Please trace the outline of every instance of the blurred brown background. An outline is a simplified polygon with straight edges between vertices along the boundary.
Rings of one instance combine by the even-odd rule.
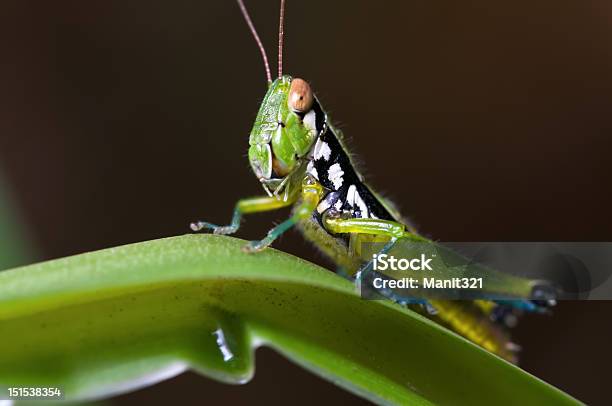
[[[285,72],[310,80],[323,104],[350,139],[374,185],[396,201],[427,234],[443,241],[611,241],[612,233],[610,182],[612,115],[612,5],[606,0],[474,1],[288,1]],[[10,186],[42,260],[138,241],[185,233],[190,220],[228,221],[235,200],[262,192],[245,159],[249,130],[266,87],[260,56],[233,1],[41,1],[3,0],[0,15],[0,169]],[[611,302],[565,303],[558,306],[553,317],[529,316],[515,329],[516,340],[524,347],[521,367],[590,404],[609,404],[608,378],[612,355]],[[305,372],[270,351],[260,350],[255,380],[243,387],[228,387],[190,374],[112,401],[119,405],[143,400],[155,404],[179,398],[181,404],[221,403],[262,404],[358,403],[362,401]],[[278,1],[247,1],[271,59],[275,62]],[[323,259],[294,232],[275,246],[323,264]],[[239,235],[247,239],[261,236],[281,214],[251,217]]]

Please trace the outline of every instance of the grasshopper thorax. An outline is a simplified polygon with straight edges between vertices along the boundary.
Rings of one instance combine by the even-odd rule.
[[[306,161],[320,131],[317,128],[317,115],[313,107],[315,99],[310,87],[306,81],[287,75],[283,75],[271,83],[262,103],[250,135],[249,161],[254,172],[268,193],[278,195],[282,190],[288,178],[303,165]]]

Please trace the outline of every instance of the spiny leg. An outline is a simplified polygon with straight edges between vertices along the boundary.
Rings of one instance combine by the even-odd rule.
[[[232,220],[230,224],[225,226],[220,226],[210,223],[201,221],[192,223],[190,224],[190,228],[195,232],[203,230],[212,230],[214,234],[221,234],[226,235],[235,233],[239,229],[242,217],[245,214],[264,212],[280,209],[291,205],[294,201],[290,199],[284,200],[273,197],[265,196],[263,197],[258,197],[242,199],[236,204],[233,214]]]
[[[334,217],[328,217],[324,219],[326,229],[336,233],[361,234],[376,235],[389,237],[389,240],[378,254],[387,254],[400,240],[405,239],[418,242],[426,242],[428,240],[416,234],[405,230],[405,226],[397,222],[387,220],[355,218],[345,219]],[[381,291],[384,296],[402,305],[417,304],[422,305],[425,310],[430,314],[436,314],[437,310],[425,299],[421,299],[401,297],[389,291]],[[374,261],[371,259],[361,267],[356,275],[356,282],[359,286],[364,276],[373,271]]]
[[[395,221],[364,218],[353,218],[345,219],[331,215],[324,217],[324,221],[325,228],[333,233],[340,234],[354,234],[356,235],[363,234],[387,237],[389,238],[380,253],[386,253],[401,239],[407,239],[412,241],[423,242],[428,240],[416,234],[406,231],[404,225]],[[361,268],[360,272],[366,271],[372,271],[374,261],[370,260]]]
[[[428,314],[434,315],[437,314],[436,308],[426,299],[413,298],[399,295],[394,293],[388,288],[378,289],[385,297],[403,306],[410,305],[421,305],[426,310]],[[374,262],[371,258],[367,263],[362,266],[356,275],[356,282],[358,286],[361,290],[361,283],[363,278],[371,272],[374,272]],[[393,249],[401,238],[397,238],[393,237],[377,254],[379,255],[386,254]]]
[[[412,305],[420,305],[428,314],[433,315],[438,313],[437,309],[426,299],[410,297],[396,294],[390,288],[385,288],[381,289],[376,289],[387,298],[403,306]],[[374,271],[374,261],[371,259],[361,267],[356,276],[357,277],[356,281],[361,289],[360,285],[363,277]],[[397,238],[393,237],[378,253],[378,255],[386,254],[391,251],[402,238]]]
[[[244,251],[249,252],[256,252],[265,248],[284,233],[295,225],[300,221],[308,218],[316,208],[320,201],[320,197],[322,193],[322,186],[317,182],[308,177],[306,177],[302,185],[301,200],[291,217],[270,230],[264,239],[257,241],[252,241],[244,247]]]

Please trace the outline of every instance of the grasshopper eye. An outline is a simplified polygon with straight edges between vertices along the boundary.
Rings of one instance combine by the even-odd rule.
[[[311,109],[313,102],[313,94],[310,86],[307,82],[302,79],[294,78],[291,83],[291,85],[288,100],[288,104],[291,109],[295,112],[305,113]]]

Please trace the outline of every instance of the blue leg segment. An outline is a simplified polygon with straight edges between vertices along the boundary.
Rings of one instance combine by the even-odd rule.
[[[437,311],[433,305],[427,300],[397,295],[387,288],[383,289],[376,289],[377,292],[390,300],[403,306],[412,305],[421,305],[429,314],[433,315],[437,313]],[[357,272],[355,282],[358,287],[360,287],[362,279],[368,274],[373,271],[374,264],[373,260],[370,260]],[[395,245],[399,239],[398,238],[394,238],[387,243],[379,253],[379,255],[388,253]]]

